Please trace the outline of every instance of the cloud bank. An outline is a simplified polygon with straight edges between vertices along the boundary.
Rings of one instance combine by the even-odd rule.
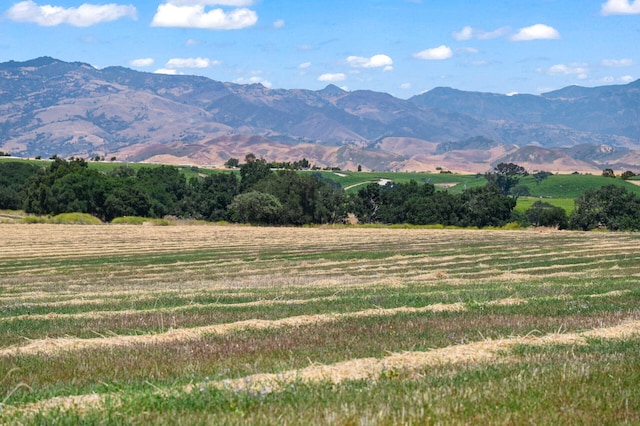
[[[220,64],[220,61],[213,61],[207,58],[196,57],[198,58],[172,58],[165,64],[165,68],[170,69],[178,69],[182,68],[201,69],[208,68]]]
[[[451,48],[445,45],[441,45],[441,46],[434,48],[427,49],[413,54],[413,57],[417,59],[428,60],[442,60],[447,59],[452,57],[453,55]]]
[[[239,6],[250,5],[251,1],[241,0],[220,0],[216,1],[208,0],[171,0],[158,6],[157,11],[152,21],[151,25],[157,27],[168,27],[191,28],[217,30],[235,30],[250,27],[256,24],[258,20],[257,13],[250,9],[243,7],[227,11],[221,8],[207,10],[206,6],[216,5],[227,6]]]
[[[153,58],[141,58],[137,59],[131,60],[129,64],[134,67],[145,67],[152,66],[155,62]]]
[[[12,21],[21,22],[34,23],[41,26],[57,26],[62,24],[66,24],[78,27],[87,27],[101,23],[113,21],[126,17],[137,20],[137,9],[131,5],[118,5],[113,3],[104,5],[84,4],[77,7],[72,7],[66,8],[58,6],[46,5],[41,6],[31,0],[27,0],[14,4],[4,15]]]
[[[511,38],[512,41],[525,41],[547,39],[560,39],[560,34],[555,28],[548,26],[544,24],[536,24],[528,27],[522,28],[514,35]]]
[[[368,58],[356,56],[351,56],[347,57],[346,61],[351,67],[358,68],[382,68],[386,71],[391,71],[393,68],[393,60],[388,56],[383,54],[379,54]]]
[[[631,2],[628,0],[609,0],[601,5],[601,14],[606,16],[609,15],[621,15],[640,14],[640,0],[634,0]]]
[[[327,74],[323,74],[318,77],[318,81],[325,82],[338,82],[346,80],[346,75],[343,73],[325,73]]]

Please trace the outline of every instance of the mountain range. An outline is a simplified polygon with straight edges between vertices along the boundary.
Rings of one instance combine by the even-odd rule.
[[[438,88],[405,100],[380,92],[362,90],[349,92],[332,85],[318,91],[298,89],[269,89],[259,84],[243,85],[219,82],[205,77],[146,73],[120,67],[97,68],[81,62],[65,62],[47,56],[28,61],[0,63],[0,150],[22,157],[52,156],[93,158],[99,156],[118,160],[220,166],[231,157],[242,159],[248,152],[271,161],[294,161],[306,158],[316,166],[371,170],[485,172],[500,162],[516,162],[529,170],[597,172],[605,168],[632,170],[640,167],[640,80],[627,84],[589,88],[574,86],[539,95],[506,95]]]

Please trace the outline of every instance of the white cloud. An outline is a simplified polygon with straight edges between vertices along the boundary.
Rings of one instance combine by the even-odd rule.
[[[271,88],[272,87],[272,83],[258,76],[252,76],[254,77],[246,78],[239,78],[234,80],[234,83],[239,84],[262,84],[263,86],[267,88]]]
[[[633,60],[628,58],[623,58],[625,59],[606,59],[601,62],[603,66],[610,67],[628,67],[633,65]]]
[[[278,19],[280,20],[276,20],[273,24],[273,27],[277,29],[282,28],[285,26],[285,21],[281,19]]]
[[[388,56],[383,54],[379,54],[368,58],[356,56],[351,56],[347,57],[346,61],[351,67],[358,68],[383,68],[384,71],[391,71],[393,68],[393,60]]]
[[[412,88],[412,87],[411,83],[404,83],[399,86],[402,89],[407,90]]]
[[[455,39],[461,41],[465,40],[469,40],[473,38],[484,40],[492,39],[501,37],[507,33],[509,27],[502,27],[497,29],[493,31],[488,32],[481,29],[473,28],[470,26],[466,26],[459,32],[455,32],[452,34]]]
[[[185,46],[188,47],[189,47],[201,44],[201,42],[197,40],[192,39],[189,39],[185,42]]]
[[[205,6],[214,4],[221,5],[233,5],[231,6],[250,4],[250,2],[244,1],[217,1],[197,0],[193,1],[183,0],[172,0],[164,4],[159,5],[151,24],[152,26],[163,27],[197,28],[201,29],[222,30],[230,30],[247,28],[254,25],[258,21],[258,17],[255,11],[245,8],[238,8],[228,11],[218,8],[206,11]]]
[[[323,74],[318,77],[318,81],[327,82],[338,82],[346,80],[346,75],[343,73],[326,73],[324,74]]]
[[[45,5],[40,6],[32,0],[28,0],[14,4],[4,15],[12,21],[36,23],[41,26],[54,26],[66,24],[78,27],[86,27],[105,22],[114,21],[126,17],[137,20],[137,9],[131,5],[106,4],[106,5],[83,4],[77,7],[64,8],[59,6]]]
[[[159,74],[173,75],[177,75],[179,74],[177,70],[173,69],[170,69],[162,68],[155,71],[154,72],[154,73]]]
[[[457,40],[469,40],[473,38],[473,34],[474,32],[473,28],[469,26],[465,26],[460,32],[455,32],[453,33],[453,37]]]
[[[199,68],[199,69],[211,67],[220,63],[219,61],[213,61],[207,58],[196,57],[198,58],[173,58],[168,61],[164,66],[168,69],[193,68]]]
[[[305,62],[298,65],[298,69],[308,69],[313,64],[310,62]]]
[[[413,54],[413,57],[417,59],[430,60],[442,60],[450,58],[453,56],[452,50],[448,46],[442,45],[441,46],[434,48],[427,49]]]
[[[130,61],[129,65],[136,67],[147,67],[152,66],[155,62],[153,58],[139,58],[141,59],[137,59]]]
[[[547,74],[554,75],[574,75],[581,79],[587,79],[589,70],[587,64],[581,63],[573,63],[568,65],[562,64],[557,64],[552,66],[546,70]]]
[[[640,0],[634,0],[631,2],[628,0],[609,0],[602,4],[601,9],[601,14],[606,16],[606,15],[629,14],[640,14]]]
[[[522,28],[514,35],[511,38],[512,41],[526,41],[544,39],[560,39],[560,33],[554,28],[544,24],[536,24],[528,27]]]
[[[620,81],[624,83],[629,83],[634,81],[636,79],[630,75],[625,75],[627,76],[620,77]]]

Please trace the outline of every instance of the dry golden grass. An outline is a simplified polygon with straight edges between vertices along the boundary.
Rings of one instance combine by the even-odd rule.
[[[467,337],[456,335],[436,349],[419,351],[393,346],[385,356],[361,354],[303,368],[288,368],[278,373],[262,371],[236,379],[192,385],[188,390],[202,386],[270,390],[297,380],[310,382],[364,379],[374,380],[389,370],[416,371],[434,365],[504,362],[502,352],[519,344],[536,345],[559,344],[584,345],[589,338],[618,339],[640,334],[640,312],[630,306],[591,317],[578,312],[590,303],[622,302],[634,292],[627,283],[640,276],[638,234],[404,229],[345,227],[295,228],[266,228],[216,225],[152,227],[119,225],[34,225],[0,224],[0,307],[0,327],[6,330],[28,324],[35,328],[55,324],[105,324],[106,330],[95,331],[94,337],[48,333],[29,337],[28,330],[14,330],[24,341],[19,344],[0,343],[0,359],[71,357],[94,350],[159,348],[163,345],[197,344],[208,336],[223,336],[260,331],[318,330],[352,322],[367,324],[407,317],[408,322],[424,316],[437,316],[443,328],[475,323],[471,314],[485,310],[492,312],[485,325],[508,328],[533,318],[552,330],[571,322],[571,332],[550,334],[497,332],[493,337],[473,342]],[[129,320],[149,323],[154,315],[194,315],[192,310],[213,311],[238,309],[222,321],[210,319],[189,327],[141,327],[130,334],[111,333],[109,325]],[[22,406],[19,410],[74,409],[98,406],[109,394],[51,398]],[[558,318],[538,318],[528,310],[542,301],[557,302]],[[232,317],[247,308],[279,310],[271,316]],[[593,289],[582,291],[578,286],[615,279],[618,289],[594,285]],[[293,313],[284,310],[294,306],[310,309]],[[367,299],[367,304],[359,305],[349,297]],[[339,311],[332,311],[333,304],[343,303]],[[408,292],[418,301],[401,298]]]

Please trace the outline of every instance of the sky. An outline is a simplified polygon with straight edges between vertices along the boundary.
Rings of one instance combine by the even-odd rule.
[[[42,56],[87,63],[95,67],[122,66],[145,72],[207,76],[215,80],[243,84],[260,83],[269,88],[320,90],[330,84],[349,90],[374,90],[405,99],[437,87],[450,87],[462,90],[508,94],[521,93],[539,94],[571,85],[592,86],[628,83],[640,78],[640,0],[212,0],[144,0],[140,1],[98,0],[4,0],[0,7],[0,62],[29,60]]]

